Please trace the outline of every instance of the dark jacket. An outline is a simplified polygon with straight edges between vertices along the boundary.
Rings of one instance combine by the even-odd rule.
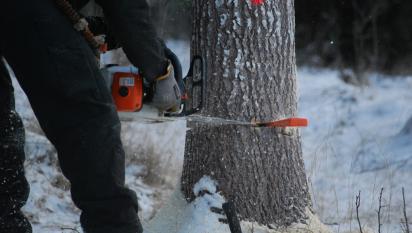
[[[166,71],[167,61],[164,54],[164,47],[163,45],[157,36],[156,31],[151,21],[149,11],[149,7],[146,0],[95,0],[103,9],[110,30],[122,46],[127,56],[132,63],[139,68],[145,78],[149,81],[151,81],[162,74]],[[88,0],[72,0],[71,2],[76,9],[79,9],[89,2]]]

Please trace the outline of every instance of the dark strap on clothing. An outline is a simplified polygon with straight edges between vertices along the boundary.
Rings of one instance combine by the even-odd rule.
[[[0,111],[9,111],[10,109],[14,109],[14,104],[13,89],[9,72],[4,62],[3,58],[0,53]]]

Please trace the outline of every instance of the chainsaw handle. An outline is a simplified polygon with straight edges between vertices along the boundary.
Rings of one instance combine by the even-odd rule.
[[[180,61],[174,52],[167,47],[165,45],[165,49],[164,50],[166,58],[169,59],[174,69],[174,73],[175,79],[179,86],[182,96],[184,95],[185,89],[183,78],[182,66],[181,65]]]

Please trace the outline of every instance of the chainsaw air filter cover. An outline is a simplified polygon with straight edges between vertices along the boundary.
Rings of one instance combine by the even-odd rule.
[[[143,106],[143,98],[144,94],[143,85],[143,78],[139,75],[138,71],[135,67],[127,66],[112,66],[104,69],[103,76],[104,76],[110,90],[118,112],[133,112],[140,111]]]
[[[129,73],[118,72],[114,74],[112,88],[112,95],[116,105],[118,111],[129,111],[131,112],[138,111],[142,108],[143,104],[143,80],[141,76],[137,74]]]

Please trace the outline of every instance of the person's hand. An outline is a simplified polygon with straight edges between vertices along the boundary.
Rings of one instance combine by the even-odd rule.
[[[156,108],[161,112],[175,112],[180,109],[181,99],[181,92],[177,83],[174,76],[174,73],[172,63],[171,65],[170,61],[165,74],[155,79],[153,83],[153,97],[151,103]]]

